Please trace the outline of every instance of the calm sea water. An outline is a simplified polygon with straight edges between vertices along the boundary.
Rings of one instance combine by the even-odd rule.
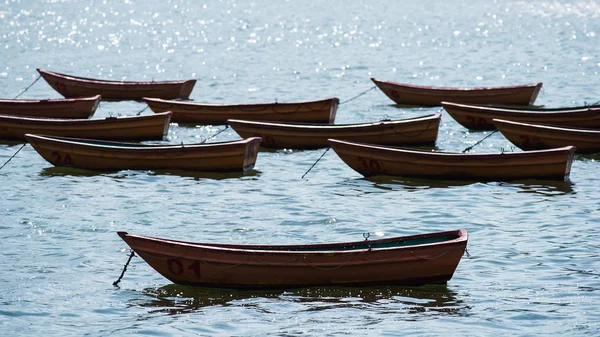
[[[304,179],[300,178],[324,151],[261,151],[254,171],[244,175],[220,175],[134,171],[102,173],[54,168],[27,145],[0,173],[0,336],[90,336],[149,335],[153,336],[432,335],[599,335],[600,273],[600,196],[598,172],[600,155],[577,156],[568,182],[522,181],[508,183],[442,182],[414,179],[363,179],[330,151]],[[552,107],[589,104],[600,100],[600,4],[594,1],[237,1],[1,1],[0,8],[0,98],[13,98],[35,80],[37,67],[94,78],[136,80],[199,79],[191,98],[199,102],[229,103],[309,100],[336,96],[344,102],[372,87],[369,77],[416,84],[444,86],[487,86],[545,82],[536,104]],[[465,227],[470,233],[468,251],[447,286],[344,288],[313,288],[271,292],[244,292],[173,286],[138,258],[134,258],[119,288],[113,287],[130,252],[115,231],[195,241],[279,244],[360,240],[364,232],[383,237],[456,229]],[[337,123],[407,118],[436,112],[438,108],[398,108],[381,91],[375,90],[339,106]],[[467,131],[444,112],[437,147],[444,151],[462,151],[488,134]],[[223,129],[219,126],[183,127],[172,124],[167,142],[197,143]],[[134,114],[146,106],[136,102],[103,102],[93,118]],[[498,133],[474,148],[475,152],[517,151]],[[41,79],[22,98],[61,97]],[[3,164],[20,148],[21,144],[0,143],[0,160]],[[214,140],[238,139],[230,128]]]

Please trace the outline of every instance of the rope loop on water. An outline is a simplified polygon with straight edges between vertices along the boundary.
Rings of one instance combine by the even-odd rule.
[[[315,162],[305,173],[301,178],[302,180],[312,169],[324,156],[331,148],[329,146],[320,157]]]
[[[8,163],[9,162],[24,148],[27,144],[28,143],[25,143],[3,164],[0,168],[0,170],[5,167]]]
[[[16,99],[21,96],[21,95],[29,90],[41,77],[41,75],[37,75],[39,76],[27,87],[20,93],[15,97],[13,98]]]
[[[474,148],[474,147],[478,145],[486,139],[488,138],[497,132],[499,131],[497,130],[495,130],[488,135],[471,146],[466,148],[461,152],[463,153],[467,152]]]
[[[135,255],[135,251],[131,250],[130,255],[127,261],[119,278],[114,282],[113,281],[113,286],[118,286],[118,285],[124,276],[125,273],[130,262]]]
[[[377,88],[377,86],[374,86],[365,91],[347,100],[340,103],[338,104],[341,105],[347,103],[356,99]]]

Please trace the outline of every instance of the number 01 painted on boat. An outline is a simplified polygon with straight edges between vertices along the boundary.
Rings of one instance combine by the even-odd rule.
[[[176,258],[172,258],[167,260],[167,267],[169,272],[174,275],[182,275],[185,271],[183,263],[178,259]],[[187,270],[193,270],[194,274],[197,278],[201,278],[200,267],[200,263],[198,260],[187,266]]]

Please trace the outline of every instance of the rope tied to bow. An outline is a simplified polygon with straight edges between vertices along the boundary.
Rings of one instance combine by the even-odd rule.
[[[349,99],[338,104],[341,105],[347,103],[356,99],[377,88],[377,86],[373,86],[367,90]]]
[[[114,282],[113,281],[113,286],[118,286],[118,285],[124,276],[125,273],[130,262],[135,255],[135,251],[131,250],[130,255],[127,261],[119,278]]]
[[[27,87],[20,93],[15,97],[13,98],[16,99],[21,96],[21,95],[29,90],[41,77],[41,75],[37,75],[39,76]]]

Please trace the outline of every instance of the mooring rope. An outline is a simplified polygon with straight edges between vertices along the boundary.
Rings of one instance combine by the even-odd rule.
[[[8,163],[9,162],[24,148],[27,144],[28,143],[24,143],[8,160],[0,167],[0,170],[5,167]]]
[[[329,146],[324,152],[315,162],[305,173],[301,178],[302,180],[312,169],[324,156],[331,148]]]
[[[338,104],[341,105],[347,103],[354,100],[371,91],[377,88],[377,86],[374,86],[365,91],[347,100],[340,103]]]
[[[478,145],[486,139],[488,138],[497,132],[499,131],[497,130],[495,130],[488,135],[471,146],[466,148],[466,149],[461,152],[464,153],[469,151],[473,148]]]
[[[21,96],[21,95],[29,90],[41,77],[41,75],[37,75],[39,76],[27,87],[19,94],[15,97],[12,99],[16,99]]]
[[[119,278],[114,282],[113,281],[113,286],[118,286],[118,285],[122,279],[132,258],[135,256],[135,253],[132,249],[129,257],[127,261]]]
[[[225,128],[219,131],[215,134],[207,138],[201,142],[200,143],[200,144],[204,144],[207,141],[215,137],[229,128],[229,125],[226,125]]]
[[[143,112],[149,108],[148,104],[145,108],[136,113],[137,116],[138,114],[138,116]]]

